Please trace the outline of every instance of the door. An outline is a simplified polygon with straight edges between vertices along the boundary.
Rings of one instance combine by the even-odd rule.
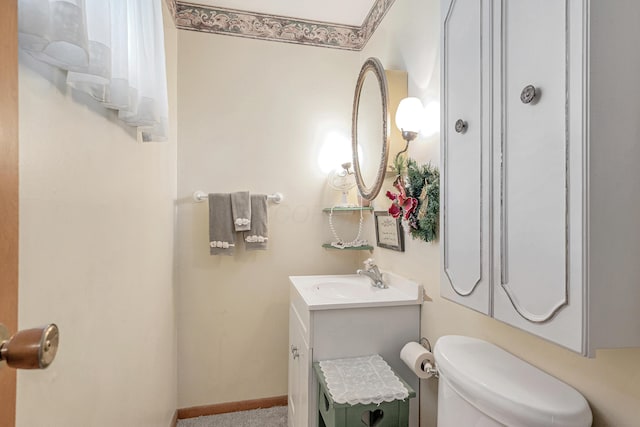
[[[490,269],[490,221],[489,217],[491,138],[490,110],[491,106],[490,38],[488,25],[492,2],[473,0],[443,0],[443,11],[442,65],[443,85],[442,89],[444,106],[442,132],[444,143],[442,154],[443,175],[442,210],[442,296],[486,314],[491,314]]]
[[[580,76],[583,62],[582,23],[583,17],[582,2],[567,0],[502,0],[495,21],[498,25],[496,73],[497,79],[496,118],[501,121],[495,142],[494,210],[495,264],[494,317],[581,352],[581,341],[582,313],[581,257],[582,183],[581,175],[582,141],[580,133],[583,84]]]
[[[17,54],[17,0],[8,0],[3,2],[0,17],[0,85],[0,323],[4,323],[11,332],[17,331],[18,260],[18,77]],[[16,375],[15,370],[0,366],[0,426],[15,426]]]
[[[289,419],[288,423],[290,427],[306,427],[316,422],[308,419],[309,415],[309,400],[310,356],[310,350],[305,337],[305,329],[297,314],[293,304],[290,308],[289,319],[289,341],[290,345],[289,362],[289,401]]]

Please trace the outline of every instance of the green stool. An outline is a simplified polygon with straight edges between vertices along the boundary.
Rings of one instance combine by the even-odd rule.
[[[396,375],[409,394],[407,399],[388,402],[365,404],[336,403],[328,389],[325,377],[319,362],[315,362],[313,366],[318,382],[318,399],[317,426],[322,427],[361,427],[365,426],[378,427],[409,427],[409,399],[415,397],[416,393],[403,379]]]

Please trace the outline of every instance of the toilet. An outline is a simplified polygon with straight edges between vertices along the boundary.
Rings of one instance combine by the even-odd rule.
[[[592,422],[592,415],[586,399],[575,389],[559,380],[492,344],[475,338],[454,335],[440,337],[434,349],[434,356],[439,375],[438,406],[438,427],[459,427],[463,426],[486,427],[508,426],[513,427],[589,427]]]

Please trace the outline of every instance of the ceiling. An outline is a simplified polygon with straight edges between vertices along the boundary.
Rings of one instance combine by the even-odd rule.
[[[280,16],[339,24],[361,26],[374,4],[376,0],[258,0],[191,0],[192,3],[215,7]]]

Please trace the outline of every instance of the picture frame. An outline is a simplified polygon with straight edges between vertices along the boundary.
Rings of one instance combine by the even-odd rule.
[[[403,229],[400,218],[394,218],[386,211],[374,211],[376,242],[377,246],[388,249],[397,251],[404,252],[404,236]]]

